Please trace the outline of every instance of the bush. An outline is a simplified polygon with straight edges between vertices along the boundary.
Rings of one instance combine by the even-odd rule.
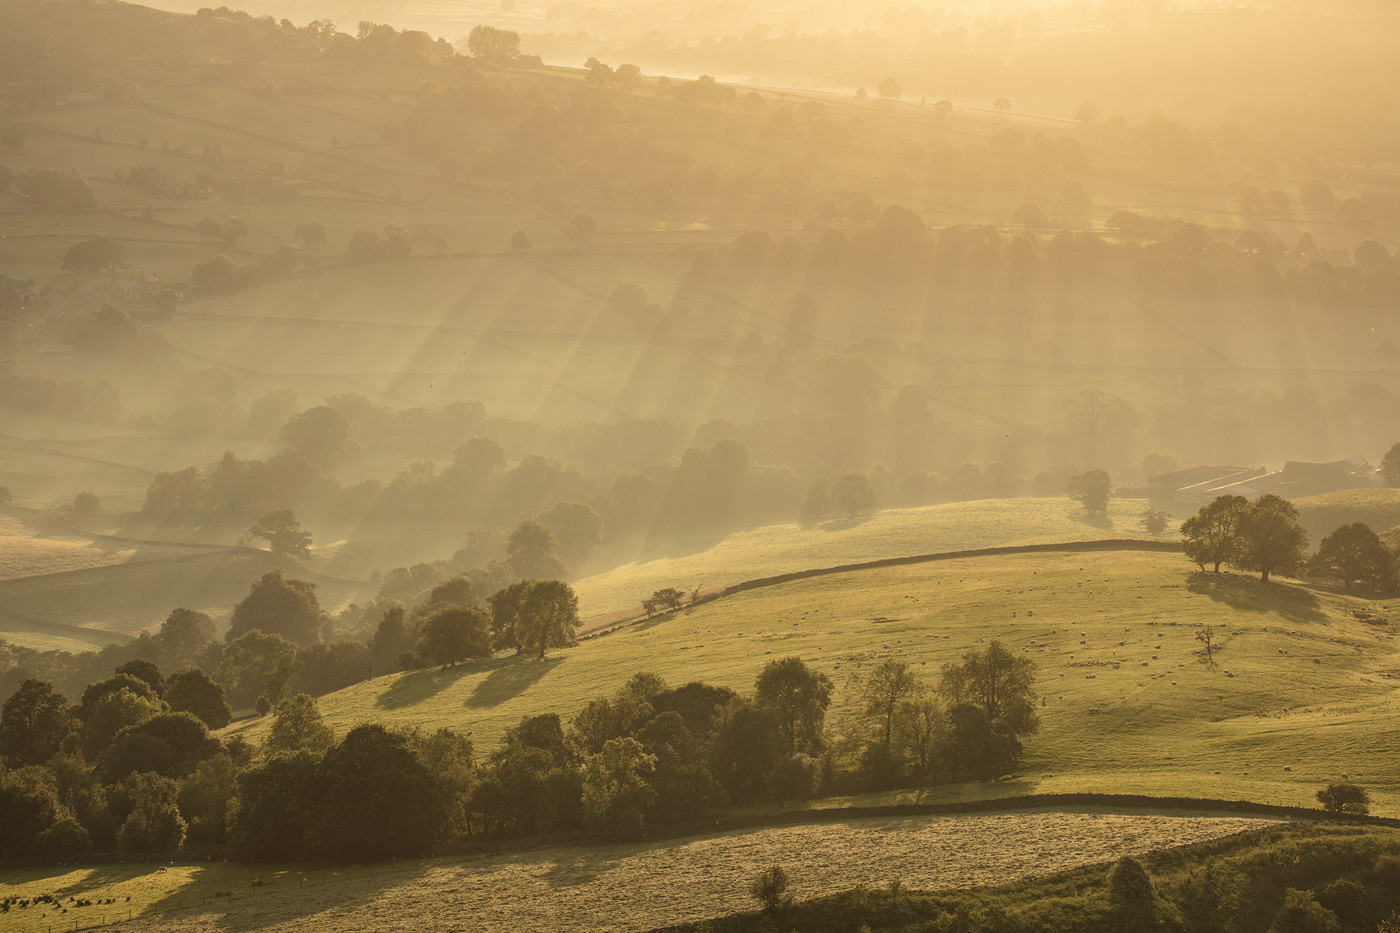
[[[99,500],[92,492],[85,491],[76,495],[73,504],[73,511],[84,514],[93,514],[101,511]]]
[[[1109,892],[1111,901],[1116,904],[1134,902],[1151,901],[1154,893],[1151,879],[1144,867],[1137,859],[1130,857],[1123,857],[1116,862],[1111,872],[1109,880]]]
[[[1366,889],[1363,885],[1348,879],[1341,879],[1325,886],[1317,894],[1317,902],[1337,915],[1339,919],[1352,923],[1360,921],[1362,909],[1367,893]]]
[[[1331,933],[1340,929],[1336,914],[1319,904],[1311,892],[1290,888],[1285,892],[1284,905],[1268,929],[1268,933]]]
[[[762,903],[764,910],[776,910],[790,902],[786,895],[788,884],[788,877],[782,866],[774,865],[761,873],[752,883],[750,887],[751,894]]]
[[[76,820],[70,817],[57,821],[53,826],[38,835],[39,846],[46,854],[56,858],[66,858],[85,854],[93,849],[87,830]]]
[[[1317,798],[1325,810],[1329,812],[1363,816],[1369,814],[1369,794],[1362,788],[1349,782],[1331,783],[1316,794]]]

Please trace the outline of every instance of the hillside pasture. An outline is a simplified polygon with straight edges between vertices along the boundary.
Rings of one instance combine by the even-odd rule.
[[[1265,585],[1250,577],[1196,573],[1183,558],[1156,552],[1001,555],[851,572],[751,590],[554,651],[546,660],[507,658],[381,677],[319,699],[322,714],[340,732],[365,721],[469,730],[482,753],[523,716],[551,711],[570,718],[591,698],[613,693],[633,672],[652,671],[674,685],[698,679],[747,692],[765,661],[795,655],[831,677],[837,689],[827,722],[840,733],[859,734],[859,684],[872,666],[887,658],[902,659],[931,682],[942,664],[997,638],[1037,663],[1042,730],[1027,739],[1025,760],[1013,780],[969,787],[936,786],[881,798],[928,801],[1037,792],[1115,791],[1253,800],[1311,806],[1315,790],[1345,772],[1372,791],[1376,813],[1400,810],[1400,765],[1392,752],[1400,736],[1399,658],[1384,605],[1281,582]],[[267,719],[237,722],[230,730],[261,738],[270,723]],[[1196,635],[1211,624],[1220,650],[1208,660]]]
[[[1065,498],[1042,499],[1024,498],[950,503],[917,508],[888,509],[850,519],[844,517],[808,524],[771,525],[732,534],[713,544],[677,542],[672,555],[630,562],[574,583],[587,631],[639,613],[642,600],[664,587],[711,592],[748,580],[818,568],[904,556],[994,547],[1108,539],[1176,540],[1175,532],[1153,537],[1142,528],[1139,515],[1147,506],[1143,500],[1113,499],[1107,517],[1091,517]]]
[[[347,868],[342,879],[323,868],[221,864],[169,866],[125,865],[67,870],[38,869],[7,872],[0,884],[0,897],[52,893],[59,897],[116,898],[117,905],[71,908],[62,921],[92,922],[131,910],[138,919],[115,926],[119,930],[209,931],[258,929],[270,933],[322,930],[413,931],[432,928],[531,933],[599,930],[636,931],[753,907],[748,882],[769,864],[782,864],[791,876],[790,894],[801,900],[862,885],[881,885],[896,879],[913,890],[935,890],[995,884],[1176,845],[1213,839],[1269,825],[1265,819],[1145,811],[1122,814],[1086,809],[950,816],[875,818],[753,829],[653,842],[548,847],[473,859],[439,859],[404,865]],[[7,915],[6,925],[16,933],[43,933],[57,911],[32,908]]]

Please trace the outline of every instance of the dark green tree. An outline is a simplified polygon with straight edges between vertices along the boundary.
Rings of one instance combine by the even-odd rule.
[[[483,610],[466,606],[445,606],[433,612],[419,625],[419,635],[415,650],[424,661],[449,667],[469,658],[482,658],[491,656],[490,620]]]
[[[285,696],[292,678],[299,668],[296,645],[279,635],[253,630],[230,641],[225,648],[216,673],[218,680],[227,688],[234,703],[241,707],[251,705],[262,695],[273,708]]]
[[[273,553],[305,559],[309,558],[312,535],[303,529],[292,510],[283,509],[269,512],[260,517],[246,532],[249,537],[264,539]]]
[[[1391,488],[1400,487],[1400,443],[1396,443],[1387,451],[1382,460],[1379,468],[1386,485]]]
[[[1110,498],[1112,494],[1112,481],[1108,473],[1101,469],[1093,469],[1077,475],[1071,478],[1066,491],[1070,498],[1081,503],[1086,512],[1092,515],[1106,515]]]
[[[829,495],[832,505],[844,512],[852,519],[861,513],[873,511],[878,503],[878,496],[868,477],[859,473],[847,473],[836,480],[830,488]]]
[[[191,667],[176,672],[167,680],[164,698],[173,712],[186,712],[196,717],[210,729],[221,729],[232,721],[232,712],[226,699],[223,687],[216,683],[200,668]]]
[[[64,738],[72,728],[67,701],[49,683],[27,678],[6,701],[0,712],[0,759],[11,769],[43,764],[59,752]]]
[[[416,758],[404,737],[374,723],[354,727],[339,744],[327,753],[319,769],[322,794],[310,835],[312,854],[335,861],[368,861],[423,854],[432,844],[444,807],[431,772]]]
[[[1268,582],[1272,572],[1290,573],[1301,564],[1308,537],[1307,533],[1298,522],[1298,511],[1292,503],[1274,494],[1265,494],[1251,503],[1241,519],[1239,530],[1240,547],[1233,560],[1240,568],[1260,572],[1262,582]]]
[[[796,657],[788,657],[768,662],[758,676],[755,685],[755,699],[758,704],[774,709],[777,713],[786,739],[786,751],[813,755],[822,748],[822,732],[825,712],[830,705],[833,688],[831,681],[825,674],[813,670]]]
[[[507,544],[507,562],[514,573],[519,577],[527,579],[562,579],[566,574],[566,566],[560,556],[558,543],[552,531],[542,523],[532,520],[527,520],[520,523],[511,534]]]
[[[1240,527],[1249,508],[1249,501],[1238,495],[1226,495],[1217,497],[1202,507],[1182,524],[1183,552],[1204,571],[1206,564],[1212,564],[1215,573],[1219,573],[1222,564],[1233,560],[1240,547]]]
[[[1395,588],[1397,580],[1396,558],[1366,524],[1358,522],[1338,527],[1323,539],[1316,554],[1308,562],[1309,571],[1340,579],[1347,588],[1360,581],[1367,589],[1380,592],[1389,592]]]
[[[234,607],[226,640],[231,643],[246,634],[256,631],[283,636],[298,645],[305,646],[319,642],[325,617],[316,596],[314,583],[294,579],[286,580],[280,568],[265,574],[250,587],[249,594]]]
[[[264,750],[269,754],[292,754],[307,752],[319,757],[335,744],[335,735],[324,722],[314,699],[305,694],[298,694],[285,701],[281,706],[264,743]]]
[[[127,253],[125,245],[118,241],[105,237],[96,237],[74,243],[64,254],[61,261],[61,271],[83,274],[92,274],[104,271],[109,271],[125,263]]]
[[[522,650],[535,653],[542,660],[549,648],[567,646],[573,641],[579,625],[578,600],[572,588],[562,580],[533,580],[522,607],[518,624],[518,632]]]

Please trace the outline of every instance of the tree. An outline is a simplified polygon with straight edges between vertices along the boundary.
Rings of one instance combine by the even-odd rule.
[[[999,112],[1004,114],[1011,109],[1011,102],[1006,98],[1002,97],[997,99],[993,102],[993,107]]]
[[[905,662],[891,658],[882,662],[873,669],[862,686],[862,697],[865,714],[875,719],[881,736],[881,746],[888,757],[892,747],[892,741],[897,711],[901,703],[915,692],[919,684],[918,677]]]
[[[878,496],[868,477],[859,473],[849,473],[840,477],[832,484],[829,494],[831,503],[837,508],[846,512],[849,518],[853,519],[860,513],[874,510],[878,503]]]
[[[158,714],[138,724],[121,730],[109,749],[101,758],[109,779],[116,781],[138,771],[155,772],[167,777],[182,778],[192,773],[197,765],[220,751],[221,743],[209,736],[205,724],[188,712],[166,712]]]
[[[1240,546],[1233,560],[1242,568],[1261,572],[1261,581],[1267,583],[1272,572],[1286,573],[1295,569],[1302,561],[1308,537],[1307,532],[1298,523],[1298,512],[1291,502],[1274,494],[1265,494],[1252,502],[1242,516],[1239,527]]]
[[[284,509],[266,513],[255,522],[246,532],[249,537],[264,539],[272,552],[286,556],[305,559],[310,558],[311,534],[303,529],[292,510]]]
[[[1090,515],[1106,515],[1112,491],[1112,481],[1108,473],[1101,469],[1094,469],[1077,475],[1071,478],[1067,487],[1068,496],[1073,500],[1078,501]]]
[[[1348,589],[1358,581],[1373,591],[1388,591],[1394,589],[1397,581],[1396,558],[1366,524],[1358,522],[1338,527],[1323,539],[1316,554],[1308,562],[1308,570],[1341,579]]]
[[[473,28],[468,36],[468,48],[473,56],[488,59],[511,59],[519,55],[520,38],[517,32],[482,24]]]
[[[833,686],[829,678],[823,673],[811,670],[797,657],[788,657],[768,662],[758,676],[755,685],[755,701],[776,711],[785,735],[788,752],[815,753],[820,750],[825,712],[830,705]]]
[[[287,860],[304,856],[309,827],[318,814],[318,804],[325,799],[317,774],[318,758],[308,753],[271,756],[260,765],[243,770],[237,777],[237,790],[229,814],[229,830],[236,850],[245,858],[252,860]]]
[[[774,865],[759,874],[750,887],[750,892],[754,898],[758,900],[766,911],[774,911],[786,905],[789,900],[786,895],[789,882],[787,874],[781,866]]]
[[[326,229],[318,222],[307,222],[296,227],[293,235],[304,247],[309,248],[326,245]]]
[[[202,670],[195,666],[174,672],[167,681],[164,698],[172,711],[191,713],[210,729],[222,728],[230,723],[233,715],[225,697],[224,689],[216,683]]]
[[[358,445],[350,438],[349,425],[340,413],[325,404],[307,409],[289,418],[279,432],[278,437],[285,451],[293,456],[302,458],[323,469],[333,468],[359,451]]]
[[[159,645],[164,666],[168,669],[180,669],[193,663],[203,647],[215,639],[215,626],[211,617],[204,613],[184,608],[175,608],[162,624],[155,637]]]
[[[577,596],[568,584],[559,580],[539,580],[532,583],[524,600],[517,625],[522,650],[536,652],[539,659],[543,659],[549,647],[566,647],[575,637],[579,623]]]
[[[901,94],[901,88],[898,82],[890,77],[885,77],[880,80],[877,86],[877,92],[881,98],[894,100],[900,98]]]
[[[81,274],[92,274],[103,271],[109,271],[125,262],[126,258],[126,248],[124,244],[106,237],[97,237],[75,243],[64,253],[61,262],[61,270]]]
[[[97,204],[93,190],[87,181],[76,168],[59,170],[46,168],[31,170],[21,173],[14,182],[15,189],[32,199],[40,208],[58,210],[82,210],[95,208]]]
[[[566,575],[567,568],[559,554],[559,547],[553,532],[539,521],[526,520],[521,522],[511,534],[507,544],[507,563],[517,576],[529,579],[560,579]]]
[[[532,239],[528,231],[522,228],[515,231],[512,235],[510,242],[510,248],[515,251],[523,251],[531,249],[533,244]]]
[[[1395,443],[1387,452],[1381,461],[1379,469],[1387,486],[1393,488],[1400,487],[1400,443]]]
[[[490,620],[482,610],[470,606],[454,605],[440,608],[427,617],[420,625],[416,650],[421,659],[450,668],[464,659],[489,657],[491,653]]]
[[[1361,787],[1349,782],[1330,783],[1316,793],[1316,797],[1326,810],[1330,812],[1358,815],[1367,815],[1369,811],[1369,794]]]
[[[126,674],[141,680],[149,686],[153,694],[159,697],[163,695],[166,683],[158,665],[148,658],[138,657],[123,663],[115,668],[114,674]]]
[[[75,512],[81,514],[95,514],[101,512],[101,505],[96,495],[88,491],[84,491],[75,496],[72,507]]]
[[[673,587],[667,587],[654,591],[650,598],[643,601],[643,607],[649,617],[659,612],[670,612],[679,609],[685,598],[685,593]]]
[[[231,291],[239,285],[240,275],[237,265],[226,255],[218,254],[205,261],[196,263],[192,269],[190,277],[191,288],[198,294],[203,295],[218,294]]]
[[[1196,515],[1189,518],[1182,524],[1183,550],[1186,556],[1204,570],[1206,564],[1213,564],[1214,572],[1219,573],[1221,565],[1232,560],[1240,546],[1240,526],[1249,507],[1248,500],[1238,495],[1225,495],[1217,497],[1199,509]]]
[[[538,522],[548,528],[555,536],[561,556],[568,564],[576,564],[590,555],[602,539],[604,524],[597,511],[587,504],[576,502],[558,502],[538,517]]]
[[[11,150],[21,150],[26,143],[31,129],[26,125],[13,120],[0,123],[0,145]]]
[[[59,752],[64,738],[69,733],[71,726],[67,701],[50,683],[27,678],[6,701],[0,711],[0,759],[11,769],[43,764]]]
[[[377,724],[364,724],[351,729],[344,739],[327,753],[318,770],[322,791],[308,838],[312,854],[335,861],[371,861],[422,854],[432,844],[443,808],[433,777],[413,753],[406,738]]]
[[[1213,625],[1205,624],[1196,634],[1196,640],[1202,642],[1205,655],[1209,665],[1213,668],[1214,664],[1213,655],[1219,649],[1219,645],[1215,642],[1215,633]]]
[[[248,705],[261,695],[274,708],[285,695],[291,679],[299,668],[296,645],[280,635],[253,630],[230,640],[225,648],[216,673],[218,678],[228,689],[235,702],[242,707]]]
[[[298,645],[305,646],[319,642],[325,618],[315,594],[315,584],[295,579],[286,580],[280,568],[265,574],[250,587],[249,594],[235,606],[226,638],[231,642],[254,631],[281,635]]]
[[[264,750],[269,754],[294,754],[298,752],[308,752],[317,756],[323,755],[335,742],[334,733],[324,722],[314,699],[306,694],[298,694],[283,703],[276,716],[264,744]]]
[[[177,851],[184,843],[187,825],[180,813],[177,798],[177,786],[173,780],[152,773],[135,773],[123,780],[123,787],[131,804],[131,809],[118,834],[118,848],[124,854],[138,853],[153,854]]]
[[[1163,511],[1149,509],[1140,514],[1140,520],[1145,530],[1154,535],[1159,535],[1166,531],[1170,523],[1170,515]]]
[[[777,712],[734,697],[724,709],[722,721],[716,732],[711,758],[713,772],[733,801],[742,805],[755,802],[763,798],[769,790],[768,780],[774,766],[784,752],[785,740]]]
[[[608,740],[599,752],[590,758],[584,770],[582,796],[585,822],[592,828],[614,835],[635,835],[641,831],[648,811],[656,799],[656,793],[646,779],[655,771],[656,756],[647,753],[636,739],[629,736]]]

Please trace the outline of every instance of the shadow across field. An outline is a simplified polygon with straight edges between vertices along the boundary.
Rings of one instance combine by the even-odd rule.
[[[397,709],[414,705],[434,697],[463,677],[481,671],[481,665],[460,665],[453,668],[412,672],[398,678],[376,699],[376,706],[385,709]]]
[[[1239,610],[1278,614],[1291,621],[1300,622],[1323,622],[1326,617],[1315,594],[1301,588],[1280,582],[1263,583],[1256,578],[1227,574],[1197,572],[1191,574],[1188,584],[1189,592],[1205,596]]]
[[[512,658],[492,662],[490,674],[478,683],[464,705],[470,708],[489,708],[516,697],[542,678],[563,660],[557,657],[541,659],[517,656]]]
[[[148,913],[164,914],[171,911],[200,910],[220,913],[215,928],[222,931],[253,931],[263,929],[271,922],[284,923],[332,910],[339,914],[362,907],[381,897],[386,890],[412,881],[421,869],[343,867],[336,869],[318,868],[281,877],[275,886],[271,882],[261,887],[230,884],[225,873],[213,867],[196,871],[187,883],[152,905]],[[257,908],[249,909],[248,898],[256,898]],[[222,888],[230,896],[212,896]]]

